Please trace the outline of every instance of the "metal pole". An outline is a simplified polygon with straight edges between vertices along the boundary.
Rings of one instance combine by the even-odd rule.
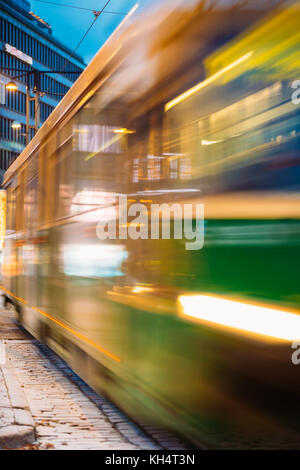
[[[39,93],[37,90],[35,93],[34,104],[35,102],[35,133],[37,132],[40,126],[40,114],[39,97]]]
[[[34,85],[34,89],[35,95],[34,100],[35,106],[34,104],[35,110],[35,133],[37,132],[40,126],[40,108],[39,104],[40,92],[40,75],[38,71],[35,71],[34,74],[34,81],[35,81]]]
[[[26,145],[30,144],[29,143],[30,138],[29,134],[30,130],[30,73],[27,73],[27,85],[26,104]]]

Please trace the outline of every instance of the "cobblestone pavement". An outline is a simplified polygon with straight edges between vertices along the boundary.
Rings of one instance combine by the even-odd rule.
[[[4,342],[7,356],[15,371],[16,376],[26,396],[35,425],[36,437],[35,449],[96,449],[113,450],[166,449],[183,449],[187,448],[177,438],[162,430],[153,430],[154,436],[150,436],[141,430],[137,425],[132,422],[108,400],[96,394],[53,352],[33,338],[16,324],[13,311],[1,308],[0,313],[0,339]]]

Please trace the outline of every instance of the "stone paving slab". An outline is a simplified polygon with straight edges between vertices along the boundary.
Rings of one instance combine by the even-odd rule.
[[[0,449],[10,448],[14,448],[35,442],[35,431],[34,422],[25,396],[16,377],[13,367],[5,361],[5,363],[0,365]]]
[[[68,367],[66,363],[47,347],[35,339],[17,324],[14,311],[2,308],[0,299],[0,363],[1,361],[1,340],[5,345],[5,363],[0,366],[0,448],[8,448],[37,449],[41,450],[48,449],[65,450],[70,449],[129,450],[138,450],[142,449],[157,450],[170,448],[185,449],[184,445],[176,438],[167,433],[163,436],[165,441],[163,445],[133,422],[108,400],[102,396],[97,394]]]
[[[101,410],[73,383],[69,379],[38,347],[40,343],[20,328],[18,329],[14,312],[0,307],[0,343],[5,345],[5,362],[0,365],[0,448],[4,449],[15,448],[30,448],[31,443],[36,449],[86,449],[139,450],[141,446],[133,444],[116,429]]]
[[[35,434],[34,423],[26,397],[17,378],[13,364],[9,357],[7,349],[7,340],[15,339],[21,340],[27,337],[14,321],[14,313],[11,309],[3,309],[3,299],[0,295],[0,449],[4,449],[15,448],[33,443],[35,440]]]

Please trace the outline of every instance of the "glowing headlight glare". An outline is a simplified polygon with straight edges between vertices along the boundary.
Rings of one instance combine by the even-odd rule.
[[[178,299],[184,316],[223,326],[241,330],[282,340],[292,341],[300,339],[300,315],[295,314],[267,307],[238,302],[226,299],[202,295],[197,295],[187,296],[183,295]]]

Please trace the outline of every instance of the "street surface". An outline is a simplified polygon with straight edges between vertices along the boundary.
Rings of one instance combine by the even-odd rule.
[[[47,347],[36,340],[17,324],[14,311],[11,306],[6,309],[0,307],[0,337],[2,352],[4,347],[6,359],[14,371],[18,382],[26,397],[35,426],[36,441],[26,448],[44,449],[138,450],[143,449],[155,450],[164,449],[186,449],[185,445],[177,438],[164,431],[149,427],[146,433],[141,429],[105,398],[98,395],[94,392],[54,353]],[[1,406],[1,392],[0,394],[0,408]]]

